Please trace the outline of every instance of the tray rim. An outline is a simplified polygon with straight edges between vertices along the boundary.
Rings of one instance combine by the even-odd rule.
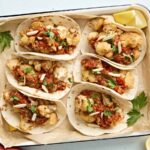
[[[133,3],[135,4],[128,3],[130,4],[114,5],[104,6],[88,7],[77,8],[69,9],[56,10],[44,11],[34,12],[28,13],[24,13],[8,15],[0,15],[0,19],[5,19],[5,18],[9,19],[10,18],[14,19],[16,17],[23,16],[34,15],[50,13],[61,12],[73,12],[83,10],[81,11],[88,10],[96,9],[109,8],[113,8],[134,6],[138,6],[142,7],[148,11],[150,15],[150,9],[146,6],[142,4],[138,3]],[[150,135],[150,130],[148,131],[144,131],[143,133],[137,132],[136,131],[133,135],[131,134],[132,135],[128,134],[130,135],[121,136],[121,135],[119,136],[107,138],[93,139],[82,140],[68,141],[52,143],[44,144],[37,144],[39,143],[24,145],[26,144],[18,144],[12,147],[24,147],[35,146],[33,147],[37,146],[50,145],[66,144],[71,143],[76,143],[89,142],[103,140],[113,140],[129,138],[134,138],[139,137],[146,136]],[[34,141],[29,140],[30,143],[30,141],[34,143]],[[1,143],[1,138],[0,140],[0,145]],[[25,141],[24,143],[26,143]]]

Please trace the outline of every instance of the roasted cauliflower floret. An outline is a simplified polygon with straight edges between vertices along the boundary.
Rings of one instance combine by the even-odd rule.
[[[86,122],[91,123],[92,123],[96,121],[96,117],[94,116],[89,116],[89,114],[81,113],[80,112],[79,117]]]
[[[77,33],[71,34],[73,33],[68,33],[67,36],[67,41],[69,45],[71,45],[76,46],[80,40],[80,35]]]
[[[127,32],[120,35],[120,40],[122,44],[122,45],[128,47],[128,46],[132,48],[140,47],[142,44],[142,40],[143,42],[142,38],[139,34],[131,32]]]
[[[10,59],[12,60],[8,60],[7,63],[7,67],[11,70],[12,70],[21,63],[19,61],[18,59]]]
[[[103,56],[112,51],[111,46],[112,45],[106,42],[98,42],[96,43],[95,44],[95,49],[98,54],[102,56]]]
[[[65,67],[57,67],[54,72],[54,76],[57,78],[61,80],[64,80],[65,79],[67,75],[67,71]]]
[[[116,25],[112,23],[107,23],[109,24],[105,24],[103,27],[103,31],[106,33],[115,32],[117,31],[117,26]]]
[[[53,64],[51,61],[44,61],[40,64],[42,65],[42,69],[47,72],[48,71],[52,68]]]
[[[39,107],[37,108],[39,112],[40,115],[46,118],[50,118],[51,114],[53,111],[50,109],[49,108],[47,105],[39,105],[41,106],[37,106]]]
[[[29,37],[27,35],[23,34],[20,40],[20,45],[25,46],[23,45],[28,45],[29,43]]]
[[[51,113],[50,116],[49,123],[50,125],[54,125],[58,122],[58,118],[56,113]]]
[[[88,36],[88,40],[93,40],[97,38],[98,36],[98,32],[90,32]]]
[[[125,80],[125,85],[129,88],[133,88],[134,84],[134,78],[132,72],[128,72],[126,75]]]
[[[97,18],[97,19],[92,20],[90,24],[92,28],[92,29],[96,31],[101,29],[103,25],[104,21],[105,20],[101,18]]]
[[[138,49],[134,49],[133,52],[134,59],[137,60],[138,59],[140,55],[140,51]]]
[[[44,26],[42,22],[38,21],[36,21],[32,23],[31,26],[32,29],[38,29]]]
[[[67,36],[67,31],[66,27],[62,26],[59,26],[57,27],[58,31],[59,34],[61,39],[65,39]]]

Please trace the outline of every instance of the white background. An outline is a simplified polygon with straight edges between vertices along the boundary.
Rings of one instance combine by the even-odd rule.
[[[35,12],[51,11],[58,10],[70,9],[83,8],[91,7],[108,6],[114,5],[131,4],[140,4],[144,5],[150,9],[150,0],[52,0],[4,0],[0,0],[0,16],[6,15],[21,14]],[[65,150],[115,150],[145,150],[145,141],[147,137],[140,137],[138,138],[131,138],[108,140],[102,140],[90,142],[84,142],[65,144],[58,144],[43,146],[38,146],[22,148],[25,150],[53,150],[60,150],[58,149]]]

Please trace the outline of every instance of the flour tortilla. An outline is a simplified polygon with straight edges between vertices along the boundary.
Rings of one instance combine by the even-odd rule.
[[[19,114],[15,112],[12,110],[12,106],[8,104],[7,105],[4,99],[4,97],[1,98],[2,102],[2,106],[3,104],[2,108],[3,108],[1,112],[3,117],[6,121],[8,124],[17,129],[23,132],[25,132],[31,134],[41,134],[47,132],[49,132],[53,130],[59,126],[60,126],[63,121],[65,120],[66,116],[66,108],[64,104],[60,101],[55,101],[55,102],[57,106],[57,110],[56,112],[59,120],[58,121],[56,125],[52,126],[51,127],[48,123],[41,126],[35,127],[30,130],[26,131],[21,130],[19,126],[20,122],[20,118]]]
[[[22,22],[18,27],[16,31],[15,42],[15,48],[18,54],[21,55],[30,55],[34,58],[38,57],[39,58],[40,56],[40,59],[55,60],[71,60],[78,56],[80,53],[79,42],[76,46],[73,53],[71,54],[59,54],[61,55],[55,54],[46,54],[35,52],[29,51],[25,48],[20,46],[19,44],[20,38],[20,32],[29,28],[29,27],[34,20],[52,20],[53,23],[61,25],[67,27],[65,28],[70,28],[72,27],[78,30],[79,36],[81,36],[81,33],[79,25],[72,19],[66,16],[50,14],[51,15],[48,15],[40,17],[32,17]]]
[[[70,83],[68,79],[71,78],[72,78],[73,66],[73,65],[72,61],[66,61],[68,62],[63,61],[59,62],[66,68],[67,68],[67,75],[65,79],[64,80],[67,84],[68,85],[65,90],[53,92],[54,93],[47,93],[41,90],[33,88],[26,86],[19,85],[17,80],[16,80],[11,72],[7,66],[5,70],[5,71],[8,82],[14,87],[20,91],[24,92],[25,93],[27,94],[25,95],[31,96],[36,98],[40,98],[48,100],[58,100],[62,98],[69,92],[72,85],[72,83]]]
[[[132,100],[136,95],[138,87],[138,74],[136,69],[131,69],[133,70],[127,70],[130,71],[132,73],[134,81],[133,88],[126,90],[126,91],[124,94],[120,94],[115,91],[114,90],[107,87],[105,87],[101,85],[96,84],[98,87],[103,88],[106,90],[107,90],[120,98],[122,98],[128,100]],[[105,59],[101,58],[100,58],[97,56],[93,54],[85,54],[80,56],[76,59],[73,71],[74,81],[78,83],[84,83],[84,81],[82,81],[81,63],[81,62],[83,59],[92,57],[96,59],[98,59],[107,63],[116,68],[118,68],[118,67],[111,63],[106,61]],[[94,84],[96,83],[92,83],[90,84]]]
[[[127,122],[128,117],[127,113],[130,111],[131,107],[132,107],[131,102],[123,100],[124,99],[119,99],[114,95],[108,91],[103,88],[101,88],[95,85],[88,83],[81,83],[83,84],[78,84],[72,88],[72,89],[68,97],[67,102],[67,112],[69,120],[73,127],[81,133],[85,135],[92,136],[98,136],[107,133],[116,133],[121,131],[127,128],[128,127],[126,122]],[[115,102],[123,109],[124,119],[115,126],[113,128],[107,129],[103,129],[99,127],[90,126],[85,122],[77,118],[76,114],[75,113],[75,98],[84,90],[93,90],[97,92],[104,93],[110,95],[114,98],[114,102]]]
[[[132,69],[136,67],[143,59],[145,55],[147,49],[147,45],[146,38],[144,33],[141,29],[134,27],[128,26],[124,26],[120,24],[115,22],[112,17],[111,17],[108,15],[104,15],[97,18],[102,18],[107,19],[107,22],[111,22],[117,25],[117,27],[125,31],[132,31],[136,33],[137,33],[142,36],[143,40],[143,44],[140,49],[141,49],[140,56],[137,60],[132,63],[128,65],[120,64],[116,62],[112,61],[109,59],[105,57],[101,56],[97,54],[98,57],[101,58],[102,58],[108,62],[109,62],[117,66],[119,67],[117,68],[123,69],[121,68],[128,69]],[[82,54],[89,53],[91,53],[96,54],[95,50],[89,45],[88,40],[87,38],[89,33],[93,31],[93,30],[90,26],[90,20],[86,25],[82,33],[81,44],[81,50]]]

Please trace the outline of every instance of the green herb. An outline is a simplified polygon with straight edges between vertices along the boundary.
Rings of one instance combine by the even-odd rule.
[[[69,76],[68,80],[71,84],[72,83],[74,82],[72,78],[70,77]]]
[[[10,47],[10,44],[13,39],[13,38],[10,33],[10,31],[6,31],[4,32],[0,32],[0,52],[5,51],[3,50],[7,47]]]
[[[47,83],[45,79],[43,82],[44,87],[45,86],[49,85]]]
[[[102,113],[105,114],[103,115],[107,117],[112,116],[112,112],[110,110],[106,110]]]
[[[89,113],[93,112],[93,108],[89,105],[87,106],[87,110]]]
[[[112,45],[112,50],[115,54],[118,53],[118,48],[114,45]]]
[[[128,115],[130,116],[128,120],[127,121],[128,126],[130,126],[134,124],[134,122],[135,124],[137,120],[142,116],[143,116],[139,111],[133,110],[129,112]]]
[[[147,97],[144,92],[145,91],[142,92],[135,98],[131,101],[132,103],[132,110],[129,112],[128,113],[129,117],[127,121],[128,126],[130,126],[137,122],[138,119],[142,116],[144,115],[140,113],[140,109],[142,109],[145,105],[146,107],[147,101]]]
[[[46,85],[49,87],[52,88],[54,87],[54,83],[51,83]]]
[[[36,106],[34,105],[32,105],[31,108],[32,113],[35,113],[36,111]]]
[[[93,99],[94,97],[94,99],[99,97],[101,95],[97,94],[99,93],[93,92],[91,96]]]
[[[32,68],[30,67],[28,67],[23,70],[25,74],[27,74],[31,72],[32,70]]]
[[[55,34],[52,32],[48,32],[50,31],[43,33],[48,36],[50,38],[54,38]]]
[[[116,84],[114,80],[113,79],[109,79],[111,80],[108,80],[108,86],[113,89],[115,88]]]
[[[19,101],[19,98],[17,96],[13,96],[10,98],[14,101]]]
[[[60,43],[61,39],[57,36],[56,35],[55,40],[56,42]]]
[[[64,41],[61,41],[60,45],[66,48],[68,47],[68,45],[67,41],[63,40]]]

